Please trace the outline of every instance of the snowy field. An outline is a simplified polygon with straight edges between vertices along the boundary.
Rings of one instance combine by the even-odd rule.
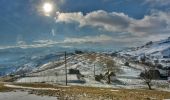
[[[28,92],[22,92],[19,91],[15,92],[7,92],[1,93],[0,91],[0,100],[57,100],[57,98],[55,97],[42,96],[38,96],[33,94],[28,94]]]
[[[143,66],[129,63],[131,67],[127,66],[124,66],[124,61],[121,59],[115,58],[111,58],[109,59],[113,59],[119,67],[119,69],[120,71],[115,73],[116,75],[116,80],[112,81],[112,83],[111,84],[107,84],[106,80],[96,81],[94,77],[94,64],[95,66],[95,75],[104,74],[107,70],[104,65],[103,65],[98,61],[99,55],[101,58],[101,55],[96,54],[97,57],[93,61],[85,55],[78,55],[70,57],[68,61],[67,62],[67,68],[70,69],[78,69],[82,75],[84,75],[85,76],[80,78],[75,74],[69,74],[69,70],[67,70],[68,74],[68,84],[71,85],[89,86],[96,87],[102,87],[125,88],[147,88],[147,86],[142,79],[139,78],[139,74],[142,72],[143,68]],[[27,77],[23,77],[18,79],[16,82],[23,83],[37,83],[35,82],[44,83],[61,84],[65,85],[65,79],[66,81],[65,72],[65,68],[64,64],[58,65],[57,67],[57,62],[50,62],[48,63],[43,65],[33,71],[34,72],[29,73]],[[151,82],[155,85],[152,86],[156,88],[160,87],[164,87],[168,88],[165,90],[169,89],[169,83],[165,80],[154,80]]]

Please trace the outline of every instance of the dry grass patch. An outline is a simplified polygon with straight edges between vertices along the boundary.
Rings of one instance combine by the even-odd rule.
[[[6,87],[5,88],[4,83],[0,83],[0,92],[8,92],[14,90],[11,88]]]
[[[17,84],[19,85],[31,87],[40,88],[40,87],[47,88],[52,88],[59,89],[54,91],[50,90],[47,91],[43,90],[44,91],[38,90],[34,91],[35,94],[41,95],[56,96],[60,98],[62,100],[66,100],[64,99],[71,100],[106,100],[141,100],[159,100],[166,99],[170,98],[170,92],[159,91],[153,90],[146,90],[128,89],[121,89],[103,88],[87,87],[75,86],[65,87],[56,85],[44,84]]]

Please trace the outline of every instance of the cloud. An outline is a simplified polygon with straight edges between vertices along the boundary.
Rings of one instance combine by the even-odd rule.
[[[108,31],[118,31],[118,33],[121,29],[125,30],[125,28],[127,28],[130,23],[131,18],[130,18],[126,15],[122,13],[118,13],[114,12],[112,13],[108,13],[102,10],[97,10],[99,11],[90,12],[92,13],[87,13],[87,15],[83,15],[83,13],[81,12],[65,13],[59,13],[58,11],[56,18],[56,22],[60,22],[71,23],[75,22],[79,23],[79,27],[88,26],[86,25],[96,27],[103,28]]]
[[[53,45],[43,44],[26,44],[24,45],[20,45],[6,46],[0,46],[0,49],[7,49],[11,48],[9,49],[14,48],[20,48],[24,49],[31,48],[36,48],[47,47],[51,47]]]
[[[106,43],[111,41],[114,39],[112,37],[107,35],[102,34],[100,35],[92,36],[88,35],[90,36],[77,37],[73,38],[74,37],[64,37],[66,38],[62,41],[47,40],[39,40],[33,42],[36,44],[51,45],[62,44],[77,44],[92,43]]]
[[[76,43],[80,44],[83,43],[104,43],[112,41],[114,39],[112,37],[102,34],[103,35],[95,36],[87,36],[79,38],[66,38],[64,41],[64,43],[73,43],[71,44]]]
[[[22,41],[18,43],[16,44],[18,45],[6,46],[0,46],[0,49],[4,49],[13,48],[20,48],[24,49],[31,48],[36,48],[47,47],[51,47],[59,43],[60,43],[60,42],[49,40],[38,40],[36,41],[35,41],[31,44],[27,44],[24,42],[25,43],[21,43],[24,41]]]
[[[78,44],[95,44],[119,45],[123,45],[127,46],[131,45],[135,46],[139,44],[143,44],[143,42],[145,42],[153,40],[157,40],[165,38],[170,36],[170,12],[166,12],[153,10],[150,14],[151,15],[146,15],[141,19],[136,19],[127,15],[123,13],[113,12],[107,12],[102,10],[99,10],[91,12],[84,14],[81,12],[75,12],[65,13],[57,12],[56,17],[56,19],[55,17],[57,23],[63,23],[68,24],[73,23],[76,27],[80,28],[84,28],[85,26],[89,26],[95,29],[98,29],[98,31],[102,30],[103,31],[98,34],[96,32],[96,36],[92,36],[90,35],[94,32],[85,31],[88,33],[84,36],[83,34],[83,36],[79,35],[79,37],[74,36],[76,35],[71,35],[75,37],[64,37],[64,39],[59,41],[49,40],[38,40],[33,42],[33,44],[28,44],[24,43],[22,38],[21,38],[16,46],[6,46],[7,49],[8,48],[20,47],[21,48],[29,48],[46,47],[58,45],[61,46],[72,46]],[[54,37],[56,32],[52,28],[51,33]],[[0,47],[1,48],[5,48],[5,47]]]
[[[145,3],[150,4],[152,6],[166,6],[170,4],[170,0],[145,0]]]
[[[23,43],[25,44],[20,44],[13,46],[0,46],[0,49],[18,48],[24,48],[22,49],[33,48],[50,47],[58,46],[60,47],[67,48],[71,48],[77,46],[79,46],[88,47],[89,45],[97,47],[102,46],[119,47],[129,47],[138,46],[143,44],[149,41],[157,41],[169,37],[169,35],[167,34],[163,34],[151,35],[146,38],[147,37],[141,37],[131,36],[133,37],[127,36],[118,36],[116,37],[103,34],[99,35],[93,36],[86,36],[77,38],[67,37],[62,41],[48,40],[37,40],[32,43],[33,44],[29,44]]]
[[[37,40],[32,42],[34,43],[30,44],[25,44],[27,43],[22,44],[18,44],[14,46],[0,46],[0,49],[16,48],[21,48],[25,49],[30,48],[36,48],[47,47],[58,46],[67,48],[77,44],[89,44],[87,43],[92,44],[90,43],[94,44],[97,43],[101,44],[103,43],[107,43],[113,40],[113,38],[109,36],[105,35],[101,35],[97,36],[86,36],[78,38],[75,38],[67,37],[62,41],[46,40]]]
[[[147,15],[143,17],[145,18],[138,20],[134,20],[131,24],[129,28],[129,32],[134,33],[147,35],[160,34],[166,33],[170,33],[169,26],[170,28],[170,21],[169,16],[170,18],[170,13],[166,12],[161,12],[155,11],[157,12],[153,12],[151,15]]]
[[[17,41],[18,46],[19,45],[23,45],[27,43],[24,41]]]
[[[130,33],[133,35],[141,36],[142,35],[159,34],[166,33],[170,32],[169,28],[170,26],[170,13],[168,12],[154,11],[149,15],[145,15],[144,18],[140,19],[135,19],[123,13],[112,12],[108,12],[101,10],[97,10],[99,11],[95,11],[88,13],[85,15],[81,12],[66,13],[62,13],[58,12],[56,16],[56,22],[73,23],[78,23],[80,28],[87,26],[95,27],[109,32],[118,33]]]

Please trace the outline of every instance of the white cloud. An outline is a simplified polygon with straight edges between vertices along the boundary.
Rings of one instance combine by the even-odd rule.
[[[27,43],[24,41],[17,41],[18,46],[19,45],[23,45]]]
[[[111,13],[101,10],[98,11],[95,11],[88,13],[85,15],[81,12],[66,13],[62,13],[58,12],[56,18],[56,22],[73,23],[77,23],[80,25],[77,27],[81,28],[85,26],[89,26],[97,28],[114,33],[113,35],[102,34],[94,36],[90,36],[90,34],[86,34],[89,36],[71,38],[73,37],[66,37],[63,41],[43,40],[34,41],[34,43],[32,44],[27,44],[22,41],[24,39],[17,39],[19,40],[18,45],[14,46],[10,46],[0,47],[0,49],[7,48],[15,48],[13,47],[28,48],[47,47],[57,45],[64,46],[68,46],[76,44],[90,43],[111,44],[111,43],[123,45],[133,45],[133,46],[141,44],[144,42],[152,41],[152,40],[156,41],[170,36],[170,12],[152,11],[150,15],[145,15],[144,18],[140,19],[135,19],[123,13],[111,12]],[[54,33],[53,29],[51,33]],[[119,35],[114,35],[116,33]]]
[[[170,32],[169,28],[170,26],[170,14],[167,12],[154,11],[151,15],[145,15],[143,19],[135,19],[123,13],[112,12],[110,13],[107,12],[102,10],[97,10],[99,11],[95,11],[85,14],[87,15],[82,15],[84,14],[80,12],[66,13],[59,13],[58,11],[56,18],[56,22],[75,23],[79,23],[79,27],[88,26],[96,27],[100,29],[102,28],[103,30],[111,32],[119,32],[132,33],[132,35],[139,35],[137,36],[145,35],[156,34],[160,34]]]
[[[56,22],[60,22],[71,23],[76,22],[80,24],[79,26],[81,27],[89,25],[89,26],[98,27],[104,28],[105,30],[110,31],[118,31],[118,32],[123,29],[124,31],[126,27],[127,28],[130,23],[131,18],[130,18],[126,15],[122,13],[118,13],[112,12],[114,13],[108,13],[102,10],[97,10],[99,11],[95,11],[87,14],[88,15],[83,15],[83,13],[81,12],[65,13],[59,13],[58,11],[56,18]]]
[[[49,40],[39,40],[35,41],[31,44],[27,44],[24,42],[23,44],[21,40],[21,44],[20,41],[17,45],[9,46],[0,46],[0,49],[4,49],[13,48],[21,48],[25,49],[30,48],[37,48],[46,47],[50,47],[55,45],[59,43],[60,43],[60,42]]]
[[[59,46],[65,48],[70,48],[72,47],[81,44],[79,45],[87,46],[84,44],[96,44],[96,43],[101,45],[110,46],[108,45],[112,46],[125,47],[138,46],[143,44],[149,41],[157,41],[169,37],[169,35],[167,34],[163,34],[151,35],[146,38],[147,37],[140,37],[132,36],[134,37],[119,36],[115,37],[106,35],[104,34],[100,34],[102,35],[94,36],[87,36],[76,38],[68,37],[66,38],[62,41],[46,40],[39,40],[35,41],[31,44],[20,44],[13,46],[0,46],[0,49],[17,48],[21,48],[25,49],[30,48],[35,48],[48,47]]]
[[[77,12],[73,13],[75,12],[71,13],[62,13],[58,12],[56,13],[57,15],[56,19],[57,17],[56,21],[58,22],[62,22],[60,21],[69,23],[76,22],[80,22],[80,24],[84,16],[83,15],[81,12]]]
[[[146,35],[161,34],[169,32],[170,34],[169,26],[170,28],[170,14],[167,12],[161,12],[155,11],[157,12],[153,12],[151,15],[147,15],[143,17],[145,18],[138,20],[134,20],[131,24],[129,28],[129,32],[135,33],[139,35],[144,35],[142,34]]]
[[[30,48],[34,48],[47,47],[51,47],[53,45],[43,44],[24,44],[26,45],[21,45],[7,46],[0,46],[0,49],[4,49],[15,48],[21,48],[25,49]]]
[[[76,43],[80,44],[83,43],[104,43],[112,41],[114,39],[112,37],[105,35],[101,34],[103,35],[95,36],[87,36],[79,38],[66,38],[64,41],[64,43],[73,43],[71,44]]]
[[[16,48],[24,48],[22,49],[30,48],[34,48],[47,47],[51,47],[56,45],[58,46],[67,48],[72,46],[73,45],[79,44],[92,43],[106,43],[112,41],[113,39],[112,37],[105,35],[101,35],[97,36],[86,36],[78,38],[74,38],[68,37],[66,38],[62,41],[46,40],[39,40],[35,41],[31,44],[18,44],[14,46],[0,46],[0,49]]]

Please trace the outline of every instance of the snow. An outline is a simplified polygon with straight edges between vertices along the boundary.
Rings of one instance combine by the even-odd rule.
[[[38,96],[33,94],[29,94],[26,92],[22,92],[16,91],[18,92],[10,92],[0,93],[0,100],[57,100],[57,98],[55,97],[51,97],[45,96],[41,97],[43,96]]]
[[[81,54],[83,55],[78,55],[70,56],[68,60],[67,59],[68,85],[74,85],[95,87],[122,88],[147,88],[147,86],[148,85],[144,84],[144,80],[140,79],[139,76],[146,66],[138,64],[133,63],[129,63],[130,67],[128,66],[124,66],[124,64],[126,61],[126,59],[114,57],[115,58],[109,58],[114,60],[119,67],[119,69],[122,71],[118,72],[115,72],[116,76],[112,82],[111,84],[107,84],[106,80],[104,80],[104,79],[99,82],[95,80],[94,75],[94,64],[95,66],[95,73],[96,75],[103,74],[108,70],[99,62],[96,61],[100,58],[98,58],[94,61],[92,61],[88,58],[86,58],[85,54]],[[47,83],[60,84],[65,85],[65,67],[64,63],[60,65],[55,65],[58,61],[54,62],[50,62],[43,65],[38,68],[29,74],[25,77],[23,77],[17,80],[16,82],[26,83],[35,82],[43,82]],[[84,77],[78,78],[76,74],[69,74],[69,69],[75,69],[79,70],[82,75],[84,75]],[[155,87],[158,85],[162,84],[164,85],[168,85],[167,81],[165,80],[154,80],[153,82]],[[100,56],[102,55],[97,55]]]
[[[39,83],[44,82],[48,82],[59,83],[64,84],[65,82],[65,77],[67,76],[63,75],[59,75],[61,76],[47,76],[33,77],[28,77],[22,78],[17,80],[17,82],[23,83],[36,82],[41,82]],[[72,83],[73,82],[80,82],[82,81],[78,79],[76,75],[68,75],[68,82]]]
[[[132,78],[132,77],[136,78],[140,76],[139,75],[141,72],[141,70],[128,67],[129,66],[121,66],[120,69],[124,72],[122,72],[116,75],[119,77],[127,77],[128,79],[128,77]]]
[[[121,51],[119,53],[119,57],[124,58],[129,62],[141,62],[141,58],[145,56],[146,58],[146,60],[145,61],[152,64],[152,65],[161,64],[162,66],[162,68],[157,68],[162,76],[168,76],[168,70],[164,70],[167,69],[170,67],[170,38],[163,40],[143,45],[143,46],[130,49]],[[146,66],[138,64],[131,63],[130,66],[143,70],[144,70],[144,68],[148,69],[148,66]]]
[[[121,55],[128,54],[132,56],[138,56],[143,55],[143,54],[152,56],[157,58],[158,57],[160,59],[164,57],[162,56],[169,56],[170,54],[169,49],[170,51],[170,41],[169,39],[166,39],[164,40],[159,41],[155,42],[151,43],[153,44],[148,45],[144,45],[144,46],[133,49],[123,50],[125,51],[120,52]]]

